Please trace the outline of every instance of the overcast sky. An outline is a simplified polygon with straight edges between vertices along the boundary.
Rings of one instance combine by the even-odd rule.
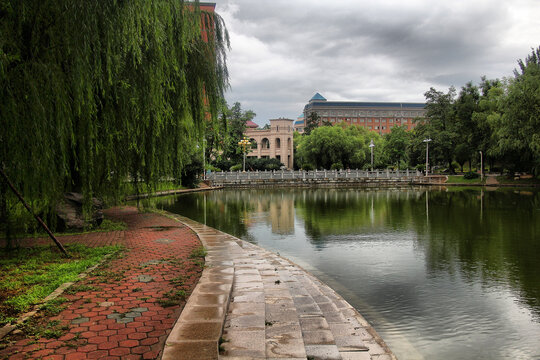
[[[445,91],[453,84],[458,90],[468,81],[479,82],[482,75],[492,78],[510,77],[518,59],[523,59],[535,48],[540,46],[540,0],[372,0],[368,1],[336,0],[216,0],[216,10],[224,19],[231,37],[231,50],[228,55],[231,88],[225,95],[230,106],[238,100],[244,109],[251,109],[257,113],[256,121],[260,126],[272,118],[284,117],[295,119],[302,113],[304,105],[317,92],[331,100],[424,102],[423,94],[431,87]]]

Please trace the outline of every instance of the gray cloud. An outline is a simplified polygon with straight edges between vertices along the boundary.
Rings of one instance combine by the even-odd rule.
[[[517,60],[526,56],[531,48],[539,45],[540,24],[535,20],[540,14],[540,5],[534,0],[429,1],[425,0],[399,1],[309,1],[305,0],[283,1],[218,0],[216,9],[224,18],[231,34],[232,48],[229,58],[232,89],[227,95],[228,102],[240,101],[244,108],[251,108],[258,114],[256,121],[262,125],[270,118],[283,116],[294,118],[301,113],[303,106],[316,91],[320,92],[329,99],[385,101],[423,101],[423,93],[432,86],[443,90],[454,84],[458,88],[468,81],[478,81],[480,76],[497,77],[510,76]]]

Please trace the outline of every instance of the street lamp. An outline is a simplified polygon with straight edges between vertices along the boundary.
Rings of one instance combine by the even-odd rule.
[[[371,150],[371,171],[373,171],[373,150],[375,146],[374,141],[373,143],[373,139],[372,138],[369,146]]]
[[[245,137],[240,141],[239,140],[238,145],[240,145],[242,149],[243,155],[243,172],[245,172],[245,168],[246,158],[247,149],[251,144],[247,137],[243,136]]]
[[[428,176],[429,157],[429,142],[433,141],[430,139],[425,139],[422,141],[426,143],[426,176]]]
[[[484,177],[483,172],[483,155],[482,151],[479,151],[480,156],[481,160],[481,182],[483,182],[483,175]]]

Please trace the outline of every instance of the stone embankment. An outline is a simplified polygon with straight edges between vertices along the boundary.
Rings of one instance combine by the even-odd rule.
[[[289,261],[273,253],[224,233],[186,218],[175,215],[178,220],[192,228],[197,234],[208,251],[205,270],[199,282],[166,342],[162,360],[177,359],[299,359],[348,359],[365,360],[369,359],[390,360],[396,358],[376,332],[356,310],[334,291],[307,272]]]

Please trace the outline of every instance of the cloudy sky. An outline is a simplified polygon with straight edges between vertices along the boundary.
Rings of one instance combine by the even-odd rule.
[[[226,95],[229,104],[239,101],[244,109],[250,109],[258,113],[255,122],[262,125],[272,118],[284,117],[296,119],[309,99],[318,91],[329,100],[386,101],[424,101],[423,93],[431,87],[444,91],[453,84],[458,89],[468,81],[479,82],[482,75],[492,78],[511,76],[517,60],[525,58],[533,48],[540,46],[540,1],[536,0],[329,0],[216,0],[216,10],[224,19],[231,37],[231,50],[228,56],[231,88]]]

